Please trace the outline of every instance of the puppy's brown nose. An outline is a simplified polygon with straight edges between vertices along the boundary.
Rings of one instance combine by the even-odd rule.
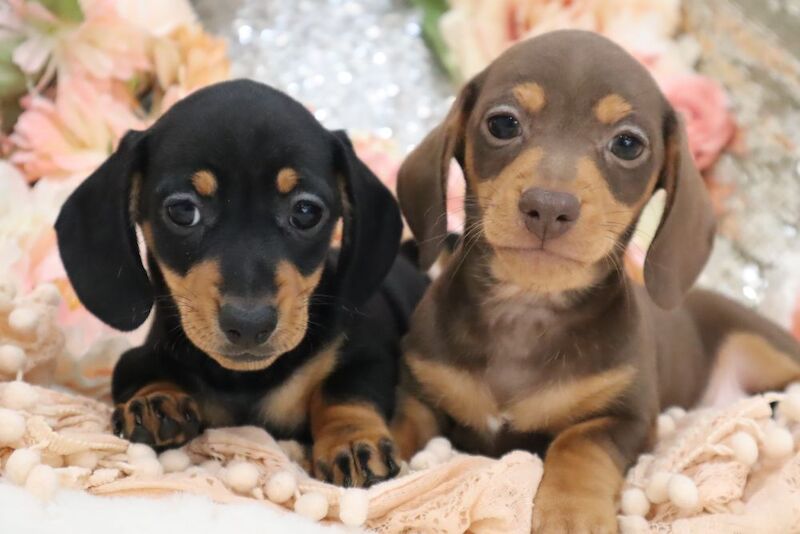
[[[527,229],[543,240],[548,239],[554,239],[562,235],[572,227],[580,214],[580,200],[570,193],[551,191],[539,188],[531,188],[523,192],[518,204],[519,209],[523,216]]]
[[[257,347],[265,342],[276,328],[278,319],[277,310],[272,306],[253,303],[238,299],[231,299],[221,306],[219,313],[219,321],[220,327],[232,344],[245,349]]]

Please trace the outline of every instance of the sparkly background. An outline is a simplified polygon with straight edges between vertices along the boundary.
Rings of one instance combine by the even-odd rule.
[[[716,187],[727,192],[716,249],[700,282],[755,306],[787,326],[800,293],[800,50],[800,0],[704,0],[686,2],[686,29],[698,39],[703,51],[699,70],[723,83],[730,94],[740,131],[733,153],[723,156],[713,173]],[[455,90],[422,41],[419,12],[404,0],[195,0],[196,7],[207,29],[228,39],[235,76],[250,77],[278,87],[311,107],[325,126],[366,132],[395,143],[402,154],[415,144],[447,111]]]

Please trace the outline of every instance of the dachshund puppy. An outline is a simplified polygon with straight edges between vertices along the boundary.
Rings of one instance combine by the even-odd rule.
[[[344,485],[368,485],[397,474],[399,461],[386,421],[393,415],[401,337],[412,309],[424,290],[425,278],[409,263],[397,258],[401,229],[400,212],[392,195],[356,156],[345,134],[324,129],[304,107],[284,94],[252,81],[230,81],[201,90],[176,104],[148,130],[128,132],[113,155],[72,194],[63,207],[56,225],[61,256],[77,295],[89,311],[114,328],[130,331],[143,323],[154,305],[152,324],[145,344],[123,354],[113,373],[114,428],[121,436],[162,449],[181,445],[207,427],[249,424],[261,426],[277,437],[312,442],[312,465],[315,476]],[[142,264],[134,226],[140,226],[147,252],[147,271]],[[341,251],[331,249],[338,220],[344,220]]]
[[[670,405],[687,407],[725,392],[723,386],[734,382],[747,393],[782,387],[800,376],[800,347],[777,326],[720,295],[690,289],[710,254],[715,226],[707,193],[689,152],[683,125],[646,70],[621,48],[594,33],[561,30],[514,46],[464,87],[443,123],[431,132],[404,162],[399,174],[399,197],[402,209],[418,241],[421,264],[426,268],[437,256],[439,243],[446,232],[445,195],[449,161],[455,156],[466,176],[466,231],[444,272],[433,282],[414,313],[404,347],[404,366],[403,447],[410,450],[435,432],[445,432],[460,449],[497,456],[518,447],[545,454],[544,475],[533,508],[535,532],[616,532],[615,501],[626,468],[653,443],[657,413]],[[666,191],[666,209],[646,258],[643,288],[626,278],[620,265],[643,207],[658,188]],[[712,369],[719,370],[727,380],[712,379]]]

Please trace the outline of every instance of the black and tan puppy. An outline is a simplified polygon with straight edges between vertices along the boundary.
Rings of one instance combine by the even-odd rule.
[[[616,532],[615,501],[625,468],[652,443],[657,413],[670,405],[689,407],[720,392],[708,389],[715,366],[746,392],[777,388],[800,376],[800,348],[786,332],[731,301],[709,292],[688,291],[708,258],[714,233],[714,221],[702,180],[691,159],[682,124],[646,70],[618,46],[592,33],[565,31],[538,37],[513,47],[464,87],[443,123],[425,138],[402,166],[399,178],[400,204],[420,245],[421,264],[429,266],[445,231],[445,184],[450,159],[456,157],[467,181],[465,234],[448,265],[428,290],[413,316],[404,354],[410,397],[405,400],[403,429],[417,434],[401,436],[407,449],[437,430],[412,426],[413,420],[437,424],[463,450],[497,455],[518,447],[546,454],[543,479],[533,507],[535,532]],[[666,209],[646,258],[644,288],[630,282],[619,266],[642,209],[657,188],[666,190]]]
[[[400,341],[412,308],[424,289],[424,280],[413,266],[396,259],[401,231],[400,213],[391,194],[360,161],[343,133],[326,131],[302,105],[266,86],[247,81],[232,81],[204,89],[178,103],[147,131],[127,133],[116,152],[66,201],[56,225],[61,256],[78,297],[91,312],[113,327],[128,331],[143,323],[155,302],[152,327],[144,345],[125,352],[113,372],[116,431],[125,437],[161,448],[177,446],[197,435],[203,427],[246,424],[260,425],[279,437],[312,441],[314,474],[344,485],[366,485],[397,474],[396,452],[386,422],[393,414]],[[147,272],[141,261],[134,227],[140,225],[147,251]],[[340,252],[330,248],[338,220],[343,219],[343,244]]]

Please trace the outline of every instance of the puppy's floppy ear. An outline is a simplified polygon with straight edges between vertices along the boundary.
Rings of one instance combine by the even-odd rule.
[[[337,284],[340,295],[346,304],[354,307],[360,305],[376,291],[395,261],[398,252],[402,229],[402,221],[397,203],[392,194],[356,155],[349,139],[344,131],[334,131],[336,163],[340,173],[343,192],[343,238],[337,271]]]
[[[446,199],[448,178],[451,158],[455,157],[463,169],[464,136],[467,121],[478,94],[484,73],[473,78],[460,92],[443,122],[430,132],[414,150],[408,155],[402,164],[398,174],[397,189],[401,209],[418,243],[420,268],[427,269],[433,264],[447,235]]]
[[[645,259],[644,268],[645,285],[653,301],[662,308],[669,309],[676,307],[697,279],[711,252],[715,231],[715,221],[709,196],[701,176],[693,161],[684,126],[674,111],[670,110],[665,120],[665,161],[658,186],[666,189],[667,197],[663,216]]]
[[[132,330],[144,322],[148,315],[154,299],[153,290],[140,258],[131,207],[132,197],[137,196],[133,186],[134,174],[138,171],[143,132],[131,131],[124,136],[115,152],[73,192],[62,207],[55,225],[61,258],[72,285],[84,306],[102,321],[119,330]]]

